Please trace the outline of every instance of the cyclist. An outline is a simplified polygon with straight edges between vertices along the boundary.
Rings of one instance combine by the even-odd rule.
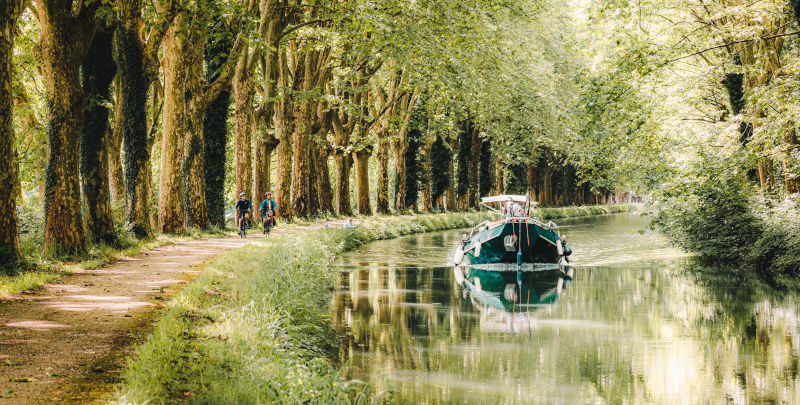
[[[271,192],[267,191],[265,194],[265,199],[260,205],[260,209],[262,217],[263,231],[266,235],[270,232],[270,228],[276,225],[275,219],[275,215],[277,215],[277,205],[275,201],[271,198]]]
[[[250,213],[252,210],[252,205],[250,201],[246,199],[246,194],[242,191],[239,195],[239,199],[235,207],[237,223],[237,227],[240,229],[239,233],[243,238],[246,231],[245,226],[249,227],[250,217]],[[243,225],[241,222],[243,219],[245,222]]]

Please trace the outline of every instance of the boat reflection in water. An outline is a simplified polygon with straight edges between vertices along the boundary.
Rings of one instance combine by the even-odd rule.
[[[469,298],[474,307],[480,312],[482,331],[507,331],[516,332],[529,331],[535,327],[535,314],[542,309],[548,310],[565,291],[568,284],[573,280],[574,270],[568,266],[525,264],[518,271],[516,266],[497,264],[487,265],[454,266],[454,277],[461,290],[462,299]]]

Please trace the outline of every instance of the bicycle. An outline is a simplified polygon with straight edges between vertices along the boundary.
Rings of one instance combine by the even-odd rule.
[[[249,228],[246,218],[242,215],[239,220],[239,225],[240,231],[239,233],[242,238],[246,238],[247,229]]]
[[[263,220],[263,234],[268,235],[269,235],[271,229],[274,225],[273,226],[274,216],[273,218],[274,213],[273,210],[269,210],[267,214]]]

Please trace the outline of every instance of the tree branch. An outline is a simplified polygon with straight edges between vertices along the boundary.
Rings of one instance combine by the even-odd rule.
[[[701,55],[709,51],[726,47],[733,45],[752,42],[759,40],[766,40],[800,34],[800,31],[793,31],[793,32],[764,36],[757,38],[753,38],[749,39],[732,41],[724,44],[718,45],[701,50],[688,55],[686,55],[669,60],[665,63],[670,63],[689,58],[695,56]]]

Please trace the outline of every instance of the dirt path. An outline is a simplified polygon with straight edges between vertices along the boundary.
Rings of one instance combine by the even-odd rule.
[[[0,303],[0,404],[68,402],[73,403],[101,402],[117,382],[124,366],[124,359],[132,352],[133,344],[146,337],[165,302],[172,294],[199,274],[202,267],[216,256],[264,236],[254,231],[247,239],[231,238],[193,240],[161,247],[99,268],[64,277],[31,293],[17,295]]]

